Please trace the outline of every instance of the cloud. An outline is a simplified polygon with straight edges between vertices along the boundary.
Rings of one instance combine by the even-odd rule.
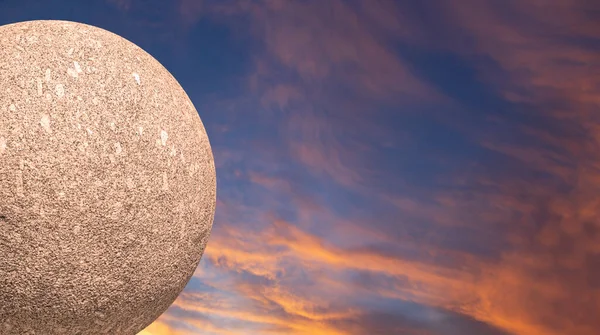
[[[156,321],[146,328],[137,335],[179,335],[190,334],[189,332],[185,332],[178,330],[174,328],[168,324],[162,321],[166,317],[161,317],[160,321]]]

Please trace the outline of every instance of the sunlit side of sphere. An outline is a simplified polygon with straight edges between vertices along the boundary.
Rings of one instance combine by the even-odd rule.
[[[151,323],[168,308],[189,281],[203,253],[212,227],[216,198],[216,176],[212,152],[205,129],[190,99],[175,79],[157,60],[129,41],[105,30],[80,23],[61,21],[30,21],[0,27],[0,334],[136,334]]]

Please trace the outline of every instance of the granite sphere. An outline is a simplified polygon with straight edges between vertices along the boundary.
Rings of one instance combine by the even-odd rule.
[[[63,21],[28,21],[0,27],[0,334],[95,334],[136,334],[151,323],[171,305],[193,275],[207,243],[213,222],[216,198],[216,179],[214,161],[206,131],[191,101],[177,81],[156,59],[128,40],[105,30],[85,24]]]

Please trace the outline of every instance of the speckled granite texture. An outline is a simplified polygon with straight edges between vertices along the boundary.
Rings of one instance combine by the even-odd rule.
[[[204,127],[188,96],[167,70],[152,57],[134,44],[110,32],[83,24],[61,21],[29,21],[0,27],[0,335],[51,334],[136,334],[151,323],[168,308],[190,279],[204,251],[213,221],[216,198],[216,177],[212,152]]]

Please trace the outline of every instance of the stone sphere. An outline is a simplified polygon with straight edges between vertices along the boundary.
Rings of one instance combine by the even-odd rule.
[[[216,200],[216,177],[213,157],[206,131],[191,101],[177,81],[158,61],[130,41],[100,28],[68,21],[28,21],[0,27],[0,334],[69,334],[136,334],[154,321],[171,305],[193,275],[207,243],[212,226]]]

